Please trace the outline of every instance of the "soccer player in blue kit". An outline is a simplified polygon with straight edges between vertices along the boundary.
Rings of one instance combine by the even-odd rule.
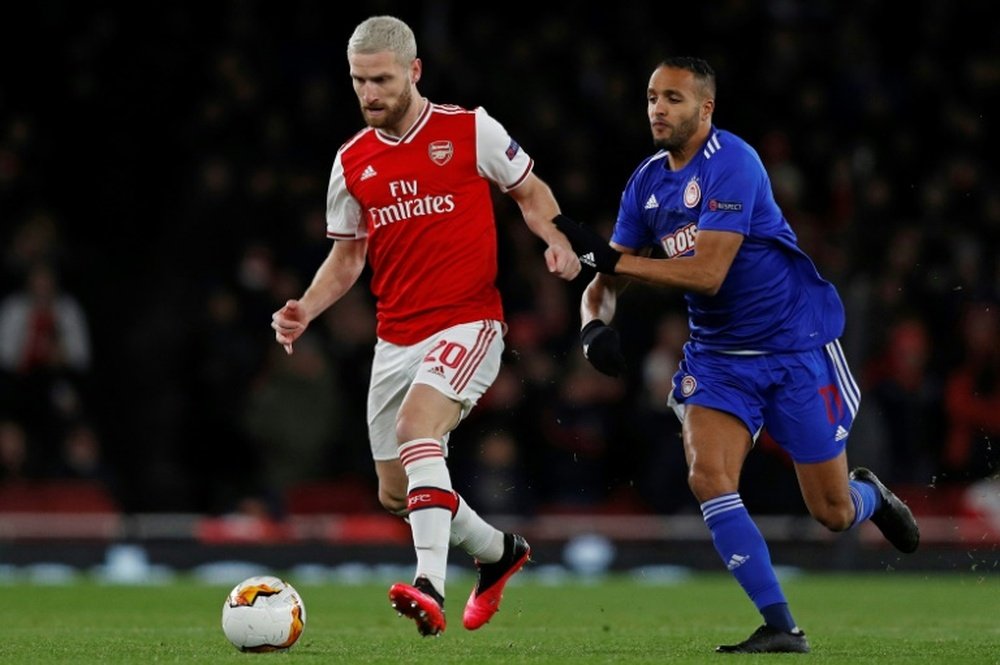
[[[690,335],[668,401],[682,422],[690,488],[697,499],[719,555],[762,615],[765,623],[741,643],[719,646],[716,651],[738,653],[810,651],[804,632],[797,627],[774,571],[766,543],[740,498],[739,481],[744,461],[763,426],[792,459],[804,501],[812,516],[831,531],[840,532],[870,519],[899,551],[914,552],[919,543],[919,529],[909,509],[866,468],[848,469],[845,444],[861,398],[838,341],[844,327],[844,308],[835,287],[820,276],[774,200],[768,175],[756,151],[742,139],[711,124],[715,103],[715,75],[709,63],[695,57],[673,57],[659,64],[648,81],[647,108],[656,153],[642,161],[625,187],[610,243],[586,227],[560,217],[556,221],[584,262],[599,272],[583,292],[581,307],[583,350],[589,361],[600,371],[616,377],[625,367],[618,334],[611,326],[622,276],[684,290],[689,312]],[[659,245],[667,257],[651,258],[648,252]]]

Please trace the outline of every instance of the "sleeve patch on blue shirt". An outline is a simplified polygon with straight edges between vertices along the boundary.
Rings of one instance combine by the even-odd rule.
[[[710,199],[707,204],[710,211],[729,212],[740,212],[743,208],[742,202],[736,201],[722,201],[714,199]]]

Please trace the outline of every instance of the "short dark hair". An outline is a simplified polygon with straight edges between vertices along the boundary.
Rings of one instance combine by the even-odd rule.
[[[674,56],[665,58],[658,67],[664,67],[689,71],[699,80],[713,98],[716,92],[716,75],[714,70],[708,62],[701,58],[690,56]]]

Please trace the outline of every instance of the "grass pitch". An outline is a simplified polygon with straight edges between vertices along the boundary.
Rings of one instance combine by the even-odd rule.
[[[783,582],[797,620],[807,632],[813,651],[810,655],[739,656],[712,653],[715,645],[743,640],[761,621],[732,578],[725,575],[698,575],[672,585],[645,585],[625,576],[549,587],[527,577],[509,585],[501,612],[485,628],[471,633],[461,627],[461,612],[472,578],[449,579],[449,629],[439,638],[420,638],[411,622],[395,616],[386,599],[387,585],[340,586],[299,584],[288,576],[303,597],[308,615],[304,635],[288,653],[242,654],[227,642],[220,628],[221,604],[232,585],[211,586],[189,581],[154,587],[108,586],[84,583],[63,586],[8,585],[0,587],[0,663],[388,663],[480,664],[499,663],[720,663],[724,661],[907,664],[1000,664],[1000,578],[965,573],[920,575],[887,572],[858,575],[802,575]]]

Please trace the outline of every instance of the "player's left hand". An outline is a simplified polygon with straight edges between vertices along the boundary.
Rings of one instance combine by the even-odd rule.
[[[291,355],[293,351],[293,344],[302,334],[308,325],[308,321],[298,300],[288,300],[282,308],[272,314],[272,328],[275,332],[276,341],[282,345],[287,354]]]
[[[622,254],[611,247],[605,239],[588,227],[574,221],[564,215],[560,214],[553,219],[553,223],[569,240],[581,263],[590,267],[601,273],[610,274],[615,274],[615,269]]]
[[[581,270],[581,265],[576,253],[570,246],[563,244],[553,244],[548,246],[545,252],[545,258],[547,267],[549,272],[565,280],[570,281],[576,278]]]
[[[609,376],[618,377],[626,368],[625,359],[621,349],[619,333],[599,319],[593,319],[581,331],[581,338],[585,357],[599,371]]]

